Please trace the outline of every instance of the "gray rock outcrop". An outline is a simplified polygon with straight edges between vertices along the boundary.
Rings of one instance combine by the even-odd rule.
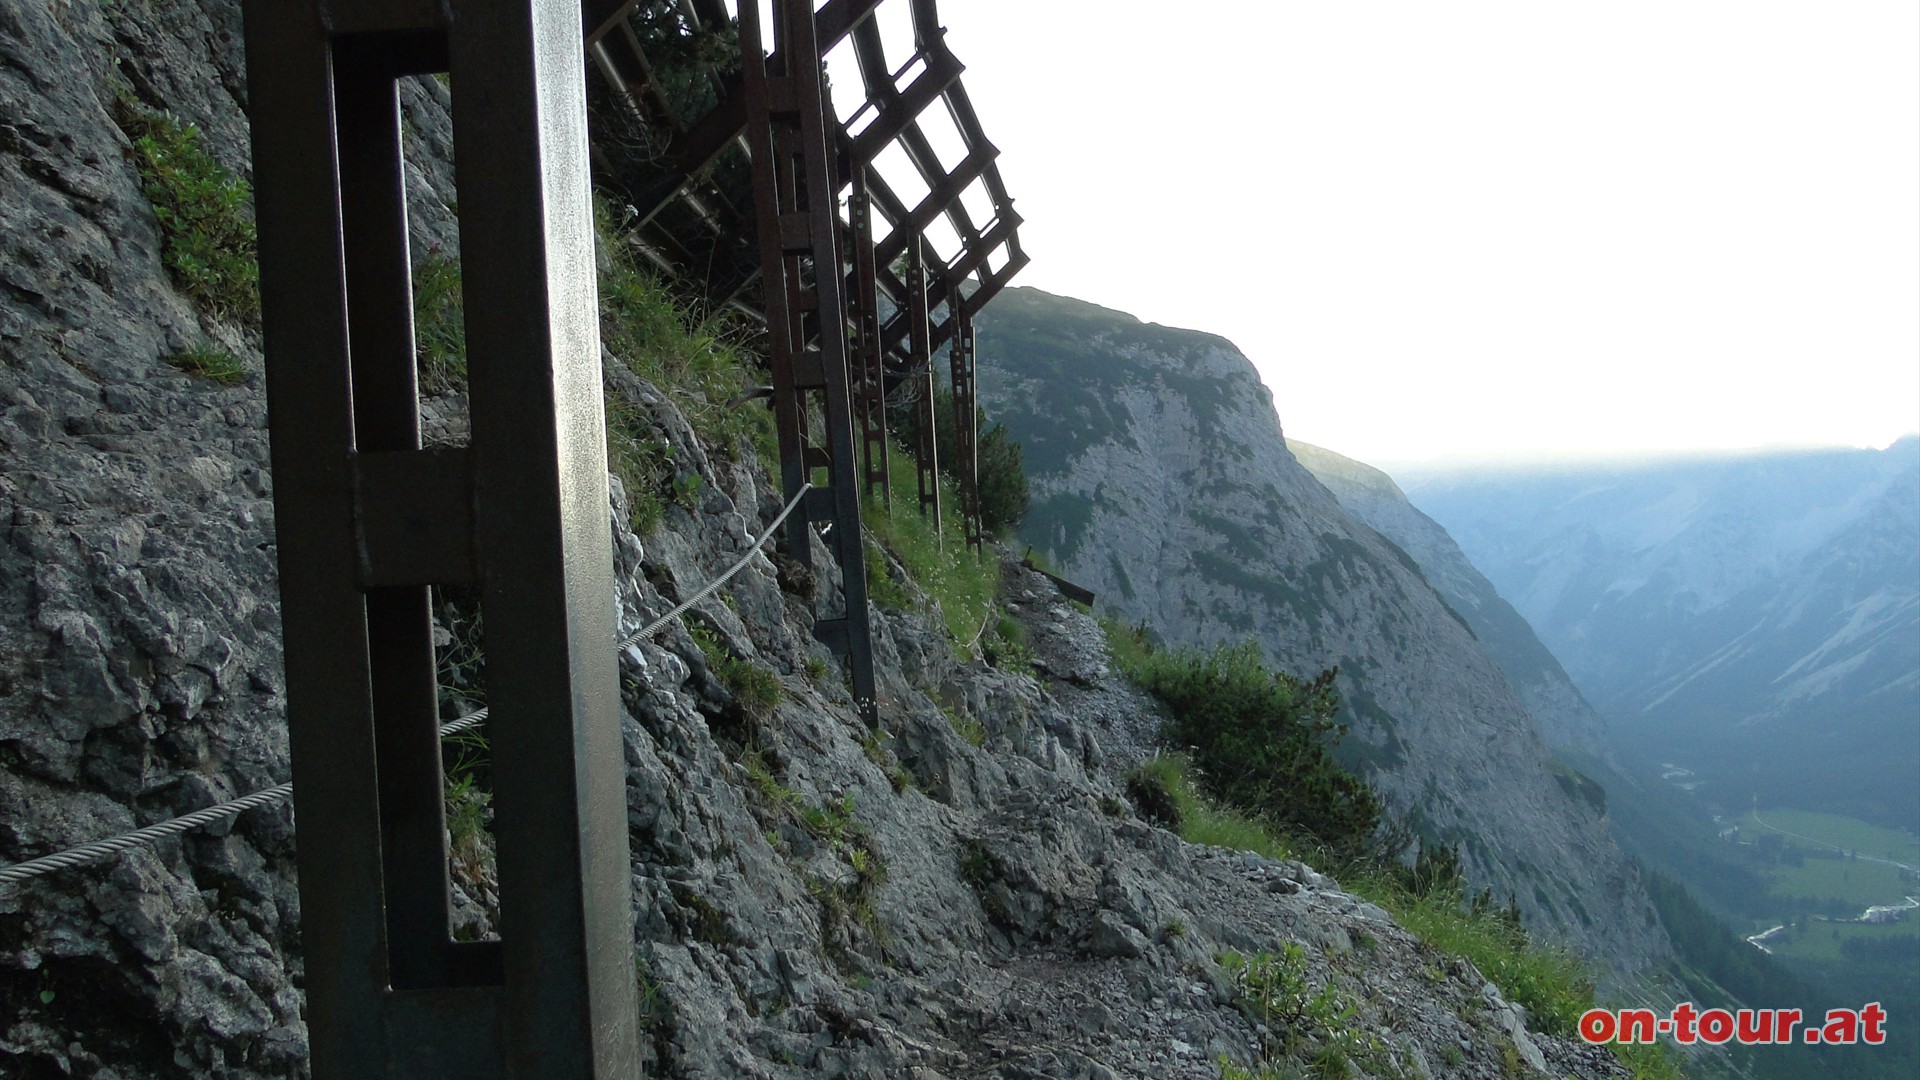
[[[1202,645],[1251,638],[1283,669],[1305,677],[1337,664],[1350,733],[1341,752],[1428,841],[1461,848],[1471,883],[1515,898],[1532,928],[1576,945],[1620,980],[1638,979],[1669,952],[1636,872],[1615,845],[1596,806],[1570,796],[1554,779],[1550,754],[1501,671],[1408,555],[1351,515],[1288,451],[1270,394],[1247,359],[1222,338],[1149,324],[1091,304],[1020,287],[1003,294],[982,318],[980,388],[987,409],[1025,445],[1033,503],[1021,536],[1124,621],[1144,620],[1170,644]]]
[[[1609,755],[1605,726],[1534,631],[1471,562],[1442,527],[1410,503],[1393,479],[1378,469],[1311,444],[1287,440],[1294,457],[1334,494],[1344,508],[1409,555],[1449,607],[1466,621],[1485,650],[1498,665],[1550,747],[1602,757]]]
[[[1189,845],[1131,815],[1118,772],[1151,751],[1154,713],[1105,663],[1100,630],[1037,578],[1010,570],[1009,607],[1029,627],[1039,678],[963,659],[923,611],[886,615],[878,623],[886,734],[868,733],[769,560],[756,555],[745,574],[660,638],[621,655],[637,939],[649,1074],[697,1077],[1216,1077],[1218,1056],[1250,1062],[1262,1040],[1215,957],[1304,945],[1297,972],[1354,1004],[1353,1030],[1298,1033],[1350,1047],[1369,1073],[1498,1078],[1521,1066],[1594,1077],[1624,1075],[1608,1054],[1539,1033],[1468,963],[1438,954],[1309,867]],[[238,5],[228,0],[157,0],[109,5],[0,0],[0,608],[0,858],[15,862],[206,806],[287,778],[271,492],[255,331],[194,308],[161,266],[161,234],[115,119],[123,97],[196,123],[207,148],[237,174],[247,172]],[[0,892],[0,1074],[26,1077],[263,1079],[306,1075],[299,912],[291,823],[298,803]],[[704,483],[647,538],[616,529],[623,630],[631,629],[738,558],[777,505],[757,468],[702,448],[664,388],[622,383],[620,390]],[[451,243],[443,88],[421,79],[405,87],[415,247],[422,256]],[[764,716],[736,701],[685,627],[699,624],[737,658],[777,677],[781,700]],[[167,360],[211,340],[254,373],[227,387],[179,371]],[[486,930],[485,868],[456,868],[462,928]],[[459,438],[458,400],[426,404],[436,437]],[[954,725],[955,714],[976,722],[980,746]]]

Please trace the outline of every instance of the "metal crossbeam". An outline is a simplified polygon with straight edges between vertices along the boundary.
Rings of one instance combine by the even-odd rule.
[[[613,607],[579,6],[555,0],[246,0],[245,18],[292,766],[300,799],[297,832],[312,1072],[320,1080],[349,1077],[626,1078],[637,1073],[637,1019]],[[473,439],[464,450],[420,449],[397,77],[451,70]],[[501,937],[496,941],[452,942],[429,584],[477,583],[486,620]]]

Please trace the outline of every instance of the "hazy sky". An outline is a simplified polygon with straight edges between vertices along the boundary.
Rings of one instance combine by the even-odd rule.
[[[1017,281],[1233,339],[1262,370],[1290,435],[1377,463],[1481,455],[1564,455],[1805,443],[1882,444],[1920,427],[1920,5],[1911,0],[1568,2],[1561,0],[1216,0],[1210,3],[1040,0],[944,0],[941,16],[1020,212],[1032,263]]]

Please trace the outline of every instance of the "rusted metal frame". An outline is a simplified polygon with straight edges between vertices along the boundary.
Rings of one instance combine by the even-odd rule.
[[[1016,214],[1000,219],[983,235],[979,244],[963,254],[957,262],[945,268],[942,275],[943,280],[962,283],[981,267],[992,252],[1013,239],[1021,220]],[[882,347],[889,350],[896,349],[911,336],[910,320],[906,312],[898,312],[881,328]],[[930,348],[936,350],[952,338],[955,326],[950,315],[933,326],[929,336]],[[1010,275],[998,276],[1001,280],[992,288],[996,294]],[[985,302],[984,298],[972,307],[976,312]],[[1017,259],[1019,266],[1026,264],[1023,256]]]
[[[948,295],[948,306],[958,324],[949,349],[954,435],[955,460],[948,463],[948,470],[956,479],[959,492],[962,523],[967,543],[978,551],[983,541],[978,465],[978,423],[975,372],[975,339],[971,317],[967,316],[964,300],[956,287]]]
[[[950,173],[938,180],[924,198],[901,219],[893,223],[892,230],[877,246],[878,259],[888,264],[905,250],[908,237],[921,234],[951,206],[955,205],[968,187],[990,171],[999,151],[991,145],[983,144],[977,147]]]
[[[896,81],[899,74],[888,68],[877,24],[869,19],[855,27],[853,34],[855,53],[867,87],[868,99],[885,113],[897,109],[908,115],[889,141],[899,145],[929,188],[938,184],[948,171],[935,152],[919,124],[918,117],[930,99],[917,107],[906,107]],[[942,39],[944,33],[938,26],[922,27],[916,14],[916,58],[927,57],[930,68],[936,54],[949,54]],[[977,233],[964,206],[955,202],[946,209],[964,244],[977,237]],[[969,151],[985,139],[977,129],[960,133]],[[944,96],[957,81],[957,77],[942,84],[939,96]],[[924,75],[914,81],[915,87],[928,82]],[[911,66],[911,59],[901,70]]]
[[[878,500],[883,509],[890,507],[890,450],[887,427],[884,362],[879,346],[879,300],[873,232],[871,199],[867,191],[865,167],[854,174],[853,191],[848,201],[849,227],[853,249],[853,319],[855,326],[857,384],[856,393],[861,442],[864,494]]]
[[[912,0],[910,7],[916,46],[921,47],[935,36],[944,33],[944,28],[939,24],[936,0]]]
[[[697,22],[709,25],[725,25],[731,17],[722,0],[682,0],[682,7],[695,16]]]
[[[929,52],[926,69],[906,88],[896,93],[884,92],[867,100],[879,111],[873,121],[856,135],[848,135],[842,130],[840,140],[841,163],[838,175],[849,178],[856,168],[872,162],[878,153],[916,123],[918,116],[934,103],[959,79],[965,68],[943,45]]]
[[[645,0],[581,0],[581,15],[583,39],[588,46],[601,39],[629,16],[633,9]]]
[[[643,98],[647,101],[651,112],[663,126],[674,132],[682,130],[678,118],[661,90],[652,65],[626,17],[634,5],[630,5],[617,17],[603,25],[601,33],[586,40],[586,51],[623,104],[642,122],[647,122],[649,109],[643,109],[638,102]],[[616,47],[638,71],[638,80],[630,78],[616,55]],[[616,40],[616,46],[609,47],[608,38]]]
[[[632,901],[617,667],[611,636],[616,624],[598,333],[598,306],[582,48],[577,13],[551,0],[452,0],[453,121],[459,194],[478,548],[484,555],[481,604],[486,612],[492,769],[505,982],[500,1014],[509,1076],[628,1077],[637,1070],[637,1010],[632,945]],[[459,87],[479,83],[494,92],[461,94]]]
[[[986,142],[982,126],[972,106],[964,84],[955,83],[941,98],[957,128],[967,136],[970,146]],[[999,171],[994,170],[987,175],[985,182],[990,200],[998,216],[1013,204]]]
[[[842,251],[831,136],[838,130],[824,78],[824,59],[829,47],[820,41],[813,0],[786,0],[788,75],[794,82],[804,149],[806,211],[811,234],[810,271],[818,302],[816,313],[823,383],[823,415],[829,460],[828,492],[832,497],[832,531],[828,538],[838,557],[844,603],[843,626],[824,637],[831,643],[837,642],[849,658],[855,702],[869,724],[877,723],[877,688],[873,666],[860,495],[848,344],[846,338]]]
[[[976,279],[978,283],[975,289],[967,295],[965,302],[967,315],[971,318],[979,313],[1030,261],[1030,257],[1015,246],[1017,237],[1008,241],[1009,257],[1007,263],[998,270]]]
[[[251,0],[245,21],[262,300],[271,463],[274,476],[291,768],[302,811],[295,819],[311,1068],[318,1078],[345,1076],[357,1063],[380,1060],[384,1044],[382,1000],[366,986],[369,974],[383,985],[387,966],[373,708],[367,620],[356,569],[350,456],[354,434],[340,194],[338,190],[331,47],[312,7]]]
[[[742,136],[747,116],[747,103],[743,79],[707,114],[693,123],[684,136],[674,140],[667,150],[671,179],[638,196],[636,203],[643,221],[652,219],[691,180],[714,162],[727,146]],[[881,0],[827,0],[815,15],[816,39],[822,57],[871,15]],[[776,53],[767,60],[783,69],[787,58]],[[744,64],[746,50],[743,42],[742,51]]]
[[[773,37],[778,49],[768,58],[756,4],[742,4],[740,26],[747,136],[755,173],[756,218],[768,325],[783,491],[791,500],[821,467],[827,474],[787,527],[788,554],[807,564],[816,520],[832,523],[827,535],[841,576],[844,605],[840,618],[815,618],[815,636],[846,657],[858,708],[870,724],[878,722],[860,507],[860,488],[846,331],[842,257],[828,133],[832,125],[821,66],[824,50],[811,0],[775,0]],[[806,434],[811,393],[819,394],[824,446],[810,446]],[[817,334],[818,349],[807,347]]]
[[[265,344],[286,650],[313,1076],[331,1077],[631,1077],[637,1062],[629,874],[612,640],[611,567],[600,410],[578,17],[570,6],[524,0],[248,2],[246,19]],[[461,89],[490,84],[490,95],[454,94],[474,436],[468,452],[419,451],[394,73],[451,67]],[[455,945],[436,929],[445,889],[444,839],[425,837],[440,813],[434,740],[430,624],[423,619],[426,564],[437,582],[479,575],[487,617],[503,941]],[[418,513],[471,506],[471,515]],[[400,934],[438,934],[418,944]]]

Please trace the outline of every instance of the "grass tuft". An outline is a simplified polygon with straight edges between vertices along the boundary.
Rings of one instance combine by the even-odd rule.
[[[739,344],[747,333],[724,314],[699,315],[682,309],[661,279],[637,262],[624,225],[602,202],[596,216],[600,258],[599,288],[602,344],[638,377],[674,394],[676,405],[708,444],[727,456],[750,452],[772,437],[773,418],[763,402],[731,404],[764,377]],[[677,477],[670,474],[660,479],[669,486]],[[631,433],[637,441],[645,441],[642,432]]]
[[[868,533],[900,562],[907,576],[933,601],[953,642],[971,645],[980,634],[995,604],[998,584],[998,561],[986,552],[976,553],[968,547],[957,516],[946,517],[937,531],[930,517],[921,514],[909,494],[917,490],[917,472],[910,453],[896,445],[889,456],[890,479],[895,501],[891,508],[872,498],[864,499],[862,518]],[[870,597],[885,610],[904,610],[912,606],[911,592],[891,577],[883,554],[869,550],[867,559]],[[944,507],[958,507],[959,501],[950,479],[941,477],[941,500]]]
[[[433,255],[414,267],[412,281],[414,313],[416,359],[421,391],[427,394],[441,394],[466,388],[467,363],[461,266],[457,259]]]
[[[211,345],[202,345],[165,358],[168,364],[185,373],[203,378],[223,386],[234,386],[245,382],[247,370],[239,358],[229,350]]]
[[[151,203],[164,236],[162,259],[182,291],[214,316],[254,320],[259,312],[257,245],[249,185],[205,151],[197,128],[168,112],[152,111],[129,100],[122,103],[120,123],[131,139],[144,194]]]

